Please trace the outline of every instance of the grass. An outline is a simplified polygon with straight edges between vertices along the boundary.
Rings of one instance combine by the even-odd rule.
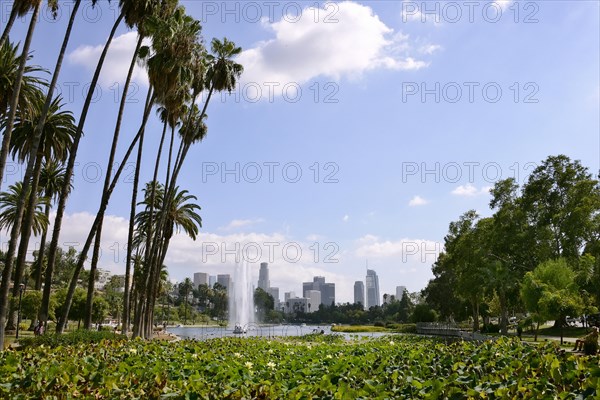
[[[336,325],[331,328],[332,332],[355,333],[361,333],[366,332],[364,333],[377,332],[391,332],[393,331],[384,327],[364,325],[360,325],[344,326]]]

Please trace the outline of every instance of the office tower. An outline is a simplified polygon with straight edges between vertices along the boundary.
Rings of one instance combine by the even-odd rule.
[[[307,312],[313,312],[318,311],[319,307],[321,303],[321,292],[317,290],[309,290],[306,297],[308,300],[307,308],[308,306]]]
[[[279,288],[277,287],[270,287],[267,292],[273,297],[274,301],[274,309],[279,311],[280,307]]]
[[[258,287],[262,289],[267,292],[270,286],[269,276],[268,263],[265,262],[260,264]]]
[[[290,298],[294,298],[296,297],[295,292],[291,291],[289,292],[285,292],[284,295],[284,300],[287,302]]]
[[[404,286],[397,286],[396,289],[396,297],[395,295],[396,300],[400,301],[402,298],[403,294],[406,289],[406,287]]]
[[[377,273],[373,270],[367,269],[366,282],[366,308],[368,309],[373,306],[379,306],[380,304],[379,283]]]
[[[361,304],[364,309],[365,305],[365,297],[364,282],[360,281],[355,281],[354,288],[354,303],[357,304]]]
[[[214,285],[217,281],[217,277],[215,276],[209,276],[209,287],[212,288],[214,287]]]
[[[231,285],[231,278],[229,274],[221,274],[217,275],[217,281],[220,285],[224,286],[229,292],[229,289]]]
[[[199,273],[194,273],[193,280],[194,288],[198,288],[200,285],[204,284],[208,285],[208,275],[207,273],[197,272]]]
[[[303,282],[303,297],[308,298],[308,292],[313,290],[321,292],[321,304],[327,306],[331,306],[335,301],[335,283],[325,283],[325,278],[320,276],[313,277],[313,282]]]
[[[325,305],[326,306],[330,306],[335,303],[335,283],[325,283],[321,285],[321,303]]]

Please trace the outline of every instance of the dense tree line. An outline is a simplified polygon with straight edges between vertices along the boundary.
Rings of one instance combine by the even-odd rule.
[[[41,244],[32,273],[35,278],[35,290],[42,292],[38,318],[46,323],[50,317],[52,296],[58,287],[54,284],[62,251],[58,244],[69,193],[73,190],[71,183],[80,143],[82,139],[95,88],[117,29],[123,25],[138,32],[138,41],[133,52],[117,114],[110,151],[107,155],[107,171],[111,171],[118,153],[125,153],[114,174],[107,173],[97,213],[70,276],[63,306],[57,316],[56,332],[62,332],[70,318],[84,280],[86,302],[82,320],[85,329],[92,326],[96,306],[94,284],[105,212],[127,160],[135,153],[136,166],[132,191],[123,302],[122,306],[123,332],[127,333],[132,321],[134,336],[150,337],[157,299],[161,293],[161,275],[172,235],[181,230],[195,240],[201,223],[195,197],[179,187],[177,183],[191,147],[207,135],[206,112],[214,92],[233,90],[243,68],[232,60],[242,50],[227,39],[213,39],[208,50],[200,33],[201,23],[189,16],[177,0],[119,0],[119,14],[110,30],[79,115],[67,110],[61,97],[54,94],[65,54],[77,23],[82,0],[75,0],[72,6],[66,31],[54,36],[61,43],[53,71],[32,63],[32,40],[41,10],[47,4],[40,0],[15,0],[7,23],[0,39],[0,129],[3,135],[0,153],[0,178],[3,182],[8,155],[25,166],[23,181],[12,184],[0,197],[0,227],[9,230],[8,248],[3,261],[0,289],[0,349],[4,344],[5,328],[13,328],[16,318],[12,300],[18,295],[19,285],[25,278],[27,248],[31,234],[41,235]],[[125,107],[135,64],[143,65],[149,75],[149,86],[142,115],[126,115]],[[152,133],[145,130],[156,109],[162,126],[159,149],[145,149],[144,138]],[[142,186],[139,180],[143,151],[155,151],[152,181]],[[10,35],[15,18],[28,16],[30,21],[26,36],[15,41]],[[136,132],[131,132],[125,145],[121,144],[121,126],[125,118],[141,121]],[[48,217],[51,206],[56,208],[52,232],[48,231]],[[55,0],[48,0],[47,5],[56,16],[60,4]],[[83,273],[85,263],[90,264],[90,274]],[[92,6],[99,6],[97,0],[91,0]],[[161,169],[165,170],[164,177],[158,177]],[[142,201],[137,200],[141,190]]]
[[[473,322],[472,330],[479,330],[482,312],[495,311],[500,317],[500,332],[507,333],[509,311],[529,313],[536,323],[553,319],[561,327],[567,315],[576,316],[598,312],[600,301],[600,185],[579,161],[574,161],[563,155],[547,157],[532,173],[524,185],[520,186],[511,178],[497,182],[491,190],[490,208],[493,212],[493,216],[482,218],[473,209],[466,212],[456,221],[450,223],[448,233],[444,240],[444,249],[432,268],[434,276],[423,293],[428,305],[435,309],[443,320],[462,320],[469,314]]]

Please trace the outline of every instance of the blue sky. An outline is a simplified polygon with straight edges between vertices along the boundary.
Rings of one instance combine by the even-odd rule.
[[[202,21],[204,40],[226,36],[245,49],[239,60],[246,68],[236,94],[219,96],[208,107],[209,136],[192,150],[179,184],[197,196],[203,220],[202,232],[196,243],[179,235],[174,239],[167,260],[172,279],[179,280],[196,272],[233,273],[234,256],[227,251],[245,247],[258,275],[258,261],[271,261],[271,285],[301,294],[301,282],[320,274],[337,284],[337,301],[352,301],[352,282],[364,279],[366,262],[379,273],[382,293],[394,293],[398,284],[414,292],[425,286],[449,223],[471,208],[489,216],[487,189],[498,179],[516,176],[522,184],[531,170],[549,155],[565,154],[597,172],[600,167],[599,3],[594,1],[399,2],[387,1],[325,3],[303,2],[186,2],[182,3],[190,14]],[[135,34],[122,27],[109,55],[109,63],[101,78],[98,100],[91,109],[79,153],[74,192],[69,202],[62,243],[81,243],[98,206],[106,160],[116,116],[116,98],[135,44]],[[115,6],[103,2],[97,9],[83,8],[60,80],[63,96],[78,117],[85,84],[90,81],[96,61],[114,18]],[[111,202],[102,248],[101,267],[122,273],[131,182],[124,178]],[[66,22],[66,12],[54,22],[46,16],[38,26],[33,43],[35,63],[52,68]],[[140,69],[135,75],[136,90],[128,107],[121,150],[137,128],[148,82]],[[151,120],[143,180],[149,181],[161,127]],[[11,40],[23,40],[27,19],[16,23]],[[1,20],[6,21],[8,6],[2,3]],[[263,257],[255,257],[256,245],[261,247]]]

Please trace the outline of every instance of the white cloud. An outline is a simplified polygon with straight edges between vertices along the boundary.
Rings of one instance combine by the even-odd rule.
[[[499,7],[503,12],[507,10],[514,1],[515,0],[495,0],[493,3]]]
[[[237,219],[233,220],[227,225],[218,229],[228,231],[237,229],[254,225],[265,221],[261,218],[257,218],[255,219]]]
[[[443,48],[439,45],[433,44],[426,44],[428,45],[424,45],[419,48],[419,51],[424,54],[430,55],[437,51],[442,49]]]
[[[409,47],[407,35],[397,34],[383,23],[370,7],[348,1],[335,3],[337,22],[327,22],[323,19],[331,13],[324,8],[318,14],[313,7],[306,7],[298,21],[292,22],[288,17],[273,23],[263,22],[266,26],[274,32],[275,38],[258,43],[256,47],[244,51],[237,60],[246,68],[242,80],[246,82],[253,82],[262,85],[269,82],[277,83],[282,86],[288,83],[302,84],[320,76],[338,80],[342,77],[358,77],[365,72],[374,69],[415,70],[426,67],[427,63],[409,56],[406,52]],[[315,15],[319,15],[319,23],[314,22]]]
[[[451,192],[453,195],[467,197],[472,197],[482,195],[489,194],[490,186],[485,186],[480,189],[478,189],[474,186],[470,184],[462,185],[457,187]]]
[[[344,215],[343,219],[342,217],[343,222],[347,222],[349,219],[349,215],[345,214],[347,215]]]
[[[112,42],[106,57],[99,80],[101,84],[108,88],[115,83],[124,83],[128,72],[131,61],[137,42],[137,32],[133,31],[121,35],[114,38]],[[95,71],[96,66],[104,47],[104,43],[97,45],[84,45],[80,46],[71,52],[68,56],[68,61],[73,64],[82,66],[91,71]],[[132,80],[140,85],[148,86],[148,79],[146,71],[137,64],[133,70]],[[151,42],[146,38],[143,43],[148,46]]]
[[[409,201],[408,205],[412,207],[415,206],[420,206],[425,205],[429,203],[429,201],[425,199],[420,196],[416,195]]]

